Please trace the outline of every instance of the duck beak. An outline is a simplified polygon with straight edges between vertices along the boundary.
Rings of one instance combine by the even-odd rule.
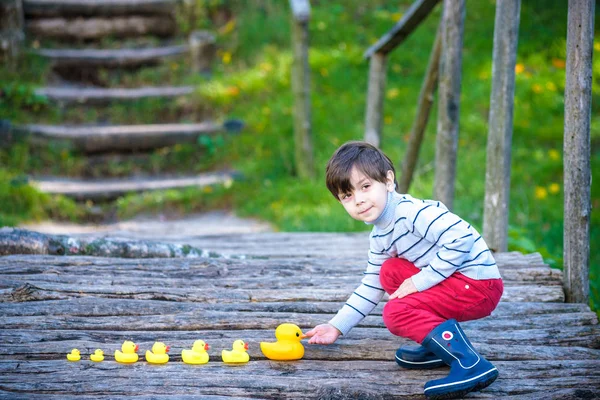
[[[244,348],[246,350],[248,350],[249,347],[248,343],[245,343]]]
[[[304,339],[307,338],[307,335],[303,334],[300,336],[300,339]]]
[[[165,351],[165,352],[169,352],[170,348],[170,346],[166,346]]]
[[[136,353],[139,349],[139,345],[136,344],[134,350]]]
[[[207,344],[206,343],[204,347],[205,351],[209,350],[209,345]]]

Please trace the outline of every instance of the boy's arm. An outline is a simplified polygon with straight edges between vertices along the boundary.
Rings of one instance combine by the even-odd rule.
[[[368,263],[361,284],[352,294],[348,299],[345,304],[329,322],[333,326],[345,335],[355,326],[370,313],[379,302],[385,292],[380,283],[379,277],[379,273],[382,263],[389,258],[389,255],[382,252],[378,249],[374,248],[374,244],[371,240],[371,247],[369,252]]]
[[[417,235],[423,237],[428,241],[440,247],[430,264],[412,277],[412,281],[418,291],[423,291],[439,283],[453,274],[463,263],[471,251],[475,242],[478,238],[473,235],[477,233],[468,223],[449,211],[423,203],[405,222],[410,230]]]

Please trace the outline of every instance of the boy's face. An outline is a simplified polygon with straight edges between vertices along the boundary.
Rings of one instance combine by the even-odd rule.
[[[386,183],[379,182],[367,176],[354,166],[351,171],[350,182],[353,190],[349,193],[342,193],[338,194],[338,198],[345,209],[351,217],[357,220],[365,222],[373,222],[381,215],[386,205],[388,193],[394,191],[394,175],[392,171],[388,171],[386,179]]]

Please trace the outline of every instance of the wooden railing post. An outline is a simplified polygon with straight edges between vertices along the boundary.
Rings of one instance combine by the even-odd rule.
[[[379,147],[381,143],[381,136],[383,117],[383,109],[386,74],[387,55],[382,53],[375,53],[370,58],[367,98],[365,122],[365,135],[364,140],[374,146]]]
[[[308,0],[290,0],[293,16],[292,31],[293,51],[292,84],[294,96],[294,109],[295,164],[298,176],[302,178],[313,178],[315,174],[313,155],[311,119],[310,82],[310,70],[308,58],[308,24],[310,17],[310,4]]]
[[[8,67],[15,70],[24,38],[24,18],[23,13],[22,0],[0,0],[0,64],[8,65]]]
[[[462,50],[465,12],[465,0],[445,0],[442,21],[442,52],[440,64],[438,99],[438,115],[436,145],[435,166],[434,198],[443,202],[451,210],[453,206],[456,171],[456,164],[458,137],[461,83]]]
[[[483,235],[486,242],[492,251],[499,252],[506,252],[508,248],[508,226],[511,164],[511,147],[513,127],[513,119],[515,80],[515,72],[520,14],[520,0],[505,0],[496,2],[496,9],[494,33],[492,77],[492,91],[491,91],[487,148],[486,183],[483,223]]]
[[[412,127],[408,144],[402,163],[398,189],[399,193],[407,193],[409,189],[417,162],[420,149],[429,118],[434,99],[434,95],[437,88],[438,81],[439,63],[441,51],[441,22],[433,46],[426,73],[420,93],[415,121]]]
[[[595,0],[569,0],[568,7],[567,46],[564,124],[564,264],[563,277],[566,301],[576,303],[589,303],[589,274],[591,190],[590,141],[592,70],[592,65],[594,30]]]
[[[209,73],[216,53],[216,39],[214,35],[207,31],[193,31],[189,36],[189,43],[191,67],[193,73]]]

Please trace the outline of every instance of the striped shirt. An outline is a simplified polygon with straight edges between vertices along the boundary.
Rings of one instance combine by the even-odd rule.
[[[501,278],[500,274],[492,254],[481,235],[469,224],[448,210],[443,203],[431,200],[419,200],[407,195],[392,192],[388,196],[387,204],[381,216],[375,221],[370,237],[370,247],[367,266],[361,284],[329,323],[336,327],[345,335],[367,315],[379,303],[385,292],[379,280],[379,272],[383,262],[390,258],[395,257],[406,259],[421,270],[411,278],[419,292],[429,289],[458,271],[470,278],[480,280]]]

